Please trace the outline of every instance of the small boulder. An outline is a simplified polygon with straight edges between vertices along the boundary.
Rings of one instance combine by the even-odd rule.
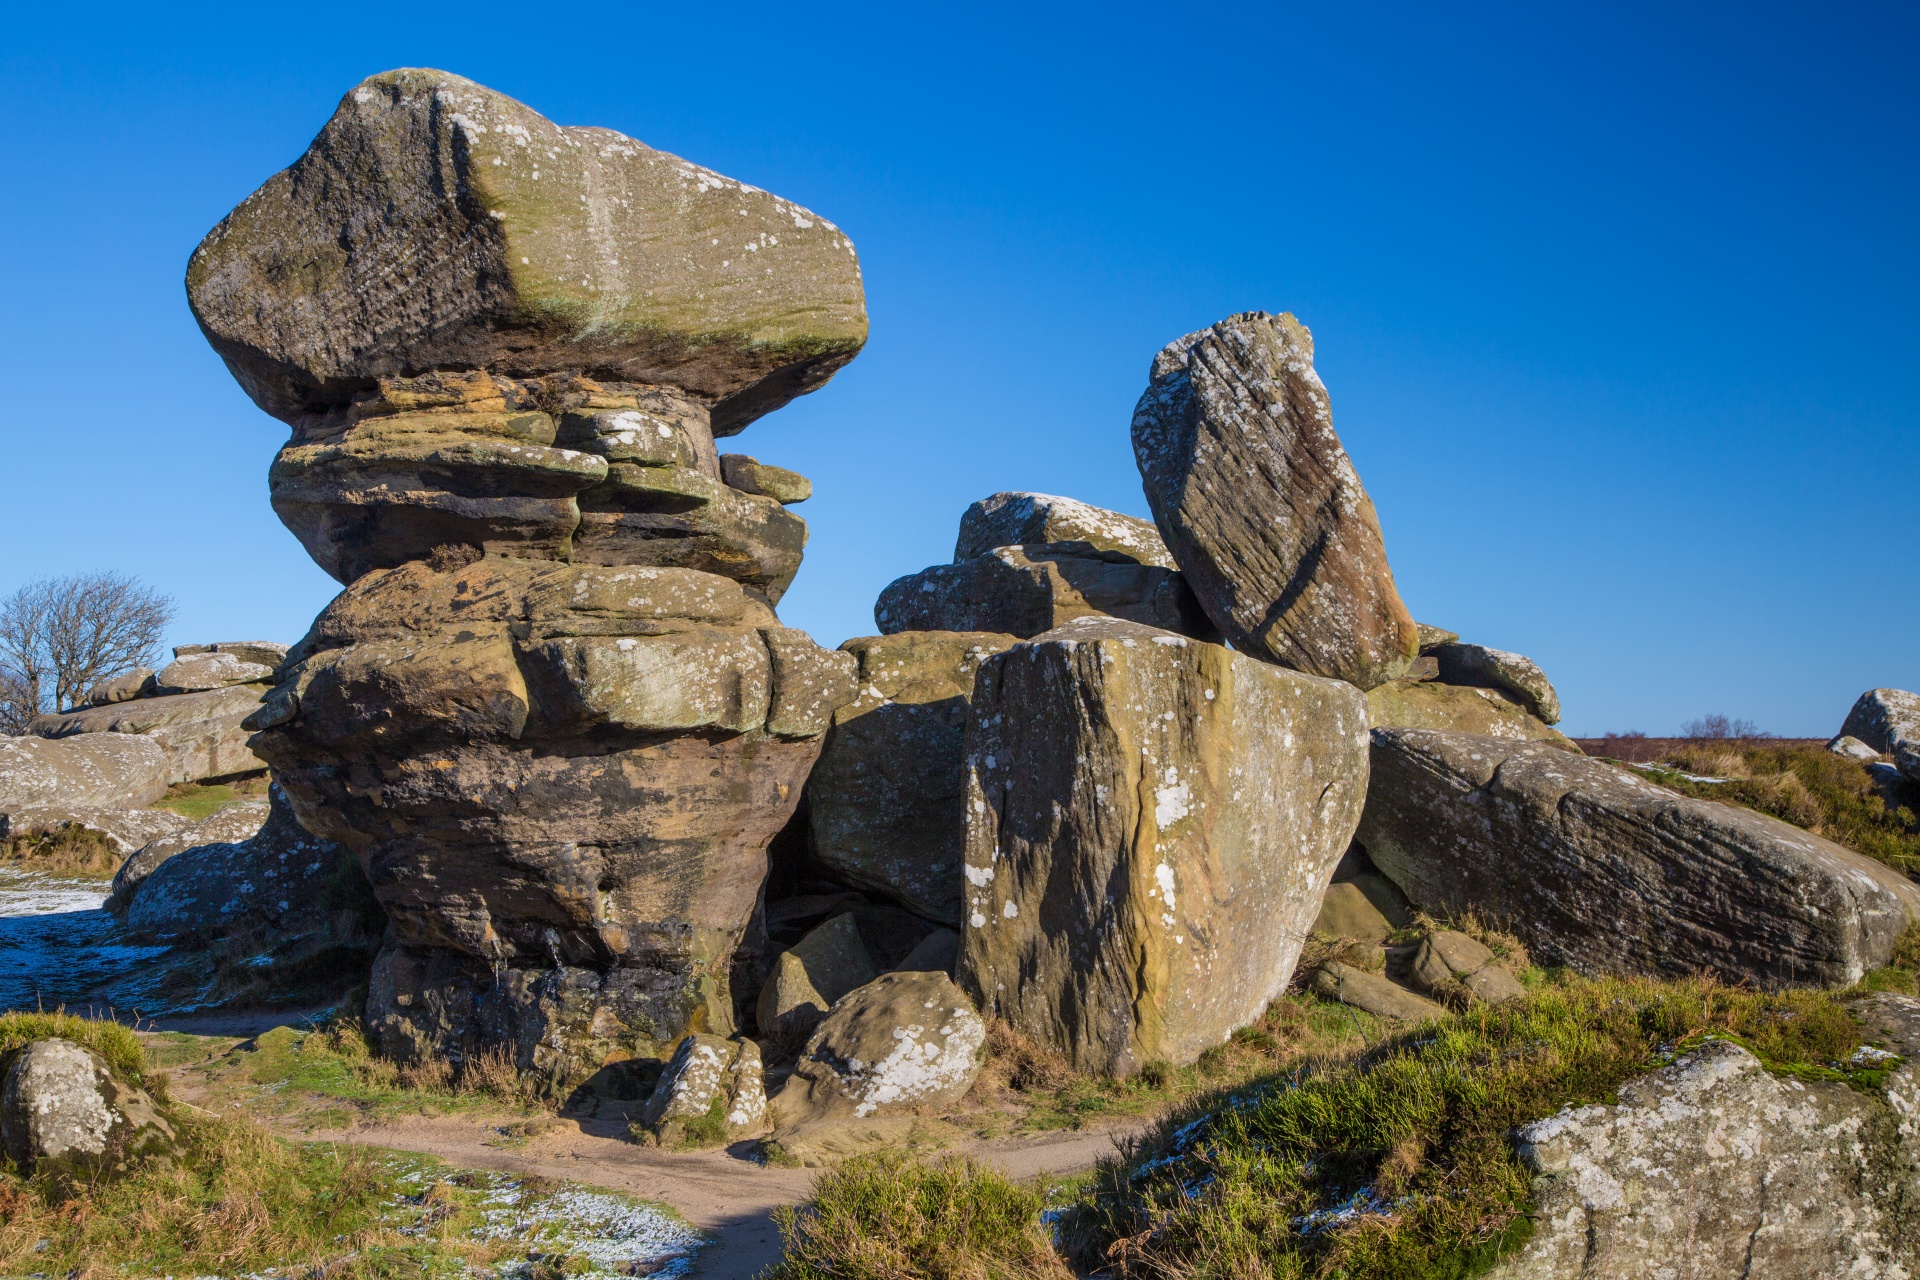
[[[51,740],[44,736],[0,737],[0,812],[56,807],[83,809],[127,809],[145,807],[164,797],[172,779],[168,753],[153,738],[131,734],[98,734]]]
[[[236,685],[269,681],[274,673],[272,665],[244,661],[232,653],[206,652],[178,658],[154,675],[154,693],[159,696],[204,692]]]
[[[1524,996],[1524,988],[1513,976],[1493,963],[1493,952],[1468,935],[1454,930],[1436,930],[1423,939],[1413,957],[1409,973],[1415,985],[1436,996],[1463,989],[1471,1002],[1500,1003]]]
[[[794,1042],[813,1028],[843,995],[873,980],[877,973],[860,935],[853,913],[841,914],[814,929],[793,947],[780,954],[762,988],[756,1011],[759,1034]]]
[[[1374,727],[1415,728],[1479,734],[1516,741],[1544,741],[1577,753],[1580,748],[1556,729],[1532,713],[1521,699],[1505,689],[1459,685],[1431,680],[1402,679],[1378,685],[1367,693],[1370,721]],[[1417,661],[1437,664],[1438,660],[1425,656]]]
[[[82,706],[91,707],[109,705],[153,695],[154,671],[145,667],[137,667],[132,670],[99,682],[89,689],[82,701]]]
[[[1858,739],[1876,752],[1893,756],[1896,768],[1907,779],[1920,782],[1920,695],[1898,689],[1880,688],[1863,693],[1850,711],[1840,731],[1840,736]]]
[[[1454,642],[1433,647],[1431,654],[1439,663],[1439,679],[1446,684],[1497,689],[1510,695],[1533,716],[1548,725],[1557,723],[1561,716],[1560,704],[1556,691],[1537,665],[1522,655],[1476,645]]]
[[[1335,962],[1324,965],[1314,973],[1310,989],[1326,998],[1351,1005],[1376,1016],[1411,1021],[1421,1021],[1446,1015],[1448,1011],[1442,1006],[1403,987],[1383,976],[1341,963]]]
[[[1840,734],[1827,743],[1827,750],[1843,757],[1864,763],[1878,760],[1881,753],[1858,738]]]
[[[100,1056],[68,1039],[50,1038],[32,1042],[13,1055],[0,1096],[0,1142],[18,1167],[29,1172],[50,1165],[80,1173],[119,1172],[142,1158],[163,1154],[174,1144],[174,1131],[146,1091],[116,1078]]]
[[[1118,553],[1143,564],[1172,570],[1178,568],[1153,522],[1059,496],[1024,492],[1000,492],[972,504],[963,514],[954,555],[957,564],[1003,547],[1043,544],[1084,543],[1099,552]]]
[[[117,915],[123,915],[138,888],[162,863],[183,852],[207,845],[240,843],[256,835],[268,819],[271,808],[269,799],[259,798],[230,805],[194,823],[181,818],[180,825],[145,842],[122,865],[114,877],[111,892],[103,908]]]
[[[911,631],[1001,632],[1024,638],[1040,634],[1078,617],[1107,615],[1198,638],[1213,639],[1218,635],[1181,575],[1174,570],[1139,563],[1126,553],[1097,551],[1084,542],[999,547],[965,561],[932,567],[896,580],[882,591],[875,608],[876,625],[883,634]]]
[[[746,1135],[758,1131],[765,1123],[767,1107],[762,1060],[758,1046],[751,1039],[730,1040],[704,1033],[685,1036],[668,1063],[643,1110],[640,1123],[662,1145],[676,1145],[690,1137],[708,1140]]]
[[[756,458],[742,454],[720,454],[719,461],[724,484],[743,492],[771,498],[784,506],[804,502],[812,496],[812,484],[808,478],[793,471],[760,463]]]

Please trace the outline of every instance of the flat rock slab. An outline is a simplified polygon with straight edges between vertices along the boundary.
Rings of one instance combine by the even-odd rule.
[[[1029,638],[1079,617],[1107,615],[1203,639],[1216,639],[1218,634],[1180,572],[1139,562],[1123,552],[1098,552],[1084,542],[999,547],[962,562],[935,566],[895,580],[883,590],[874,607],[876,624],[885,635],[908,631],[989,631]]]
[[[73,742],[89,736],[140,735],[152,741],[165,752],[168,784],[181,784],[263,770],[267,763],[251,751],[243,721],[257,709],[268,686],[249,682],[198,692],[152,697],[38,717],[31,726],[35,736]]]
[[[1375,687],[1367,692],[1371,722],[1375,727],[1418,728],[1479,734],[1518,741],[1546,741],[1571,750],[1579,750],[1562,733],[1530,712],[1522,701],[1503,689],[1464,686],[1431,680],[1394,680]]]
[[[164,797],[172,779],[169,756],[159,741],[137,734],[85,734],[55,741],[44,736],[0,737],[0,813],[57,806],[90,809],[140,809]]]
[[[1234,648],[1297,670],[1346,680],[1365,690],[1404,674],[1417,654],[1418,632],[1394,585],[1374,508],[1333,427],[1327,392],[1314,370],[1312,335],[1292,316],[1251,312],[1234,316],[1168,344],[1153,361],[1150,385],[1136,406],[1131,430],[1135,454],[1157,525],[1202,606]]]
[[[956,563],[989,553],[994,547],[1082,542],[1095,550],[1122,554],[1142,564],[1171,569],[1178,568],[1153,522],[1064,497],[1028,492],[1000,492],[971,504],[963,514],[954,556]]]
[[[1419,907],[1439,915],[1472,912],[1507,922],[1538,958],[1589,973],[1632,973],[1677,976],[1703,971],[1764,986],[1844,986],[1887,961],[1908,920],[1920,917],[1920,888],[1887,866],[1773,818],[1746,809],[1676,795],[1619,767],[1541,744],[1427,730],[1374,729],[1372,778],[1359,836],[1376,865]]]

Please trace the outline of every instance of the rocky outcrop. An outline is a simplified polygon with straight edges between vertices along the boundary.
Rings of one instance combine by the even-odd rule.
[[[1515,741],[1543,741],[1577,753],[1578,747],[1549,724],[1532,714],[1520,700],[1503,689],[1457,685],[1436,680],[1395,680],[1377,686],[1367,692],[1370,721],[1376,727],[1414,728],[1478,734]]]
[[[74,1042],[59,1038],[35,1040],[11,1055],[0,1091],[0,1142],[22,1172],[38,1172],[53,1168],[84,1176],[118,1172],[143,1159],[163,1153],[174,1144],[174,1130],[143,1089],[115,1077],[102,1057]]]
[[[1867,691],[1856,701],[1838,735],[1855,738],[1877,752],[1893,756],[1896,767],[1905,778],[1920,783],[1920,695],[1896,689],[1884,688]]]
[[[1025,492],[1000,492],[971,504],[962,517],[954,555],[956,565],[988,553],[997,548],[1043,544],[1083,543],[1097,552],[1125,555],[1140,564],[1172,570],[1178,568],[1152,522],[1059,496]]]
[[[128,855],[193,825],[188,817],[166,809],[113,809],[49,807],[23,808],[0,814],[0,840],[78,830],[97,833],[120,855]]]
[[[1417,653],[1417,628],[1397,594],[1374,509],[1333,428],[1327,392],[1313,368],[1312,336],[1293,316],[1252,312],[1234,316],[1171,343],[1154,359],[1149,386],[1136,407],[1131,434],[1148,501],[1175,560],[1208,615],[1235,649],[1303,672],[1345,680],[1365,690],[1404,675]]]
[[[1589,973],[1621,972],[1677,976],[1703,971],[1761,985],[1845,985],[1885,962],[1910,919],[1920,919],[1920,889],[1885,865],[1755,811],[1676,795],[1619,767],[1539,744],[1424,730],[1378,729],[1373,732],[1372,776],[1359,836],[1375,864],[1423,910],[1454,917],[1469,911],[1507,922],[1538,958]]]
[[[1482,687],[1504,692],[1534,717],[1548,725],[1556,724],[1560,718],[1560,706],[1557,693],[1540,668],[1528,658],[1514,653],[1456,641],[1423,648],[1422,655],[1437,658],[1439,679],[1449,685]]]
[[[752,1040],[729,1040],[712,1035],[688,1035],[674,1052],[643,1109],[640,1124],[654,1140],[664,1145],[679,1145],[690,1137],[689,1126],[703,1127],[712,1137],[736,1137],[759,1131],[766,1122],[767,1104],[760,1048]]]
[[[135,734],[89,734],[55,741],[42,737],[0,737],[0,813],[53,807],[87,809],[124,809],[144,807],[165,796],[172,776],[168,754],[155,739]]]
[[[986,1012],[1070,1056],[1079,1069],[1127,1075],[1152,1060],[1188,1061],[1253,1020],[1285,989],[1331,873],[1352,835],[1367,784],[1365,698],[1349,684],[1284,670],[1217,646],[1114,619],[1087,617],[982,663],[967,740],[966,918],[959,974]]]
[[[39,737],[72,742],[109,735],[136,735],[152,741],[165,753],[168,784],[182,784],[257,772],[267,767],[250,749],[242,723],[258,706],[268,686],[256,681],[167,696],[150,696],[36,718],[31,731]]]
[[[961,919],[965,727],[978,664],[1017,642],[1013,635],[975,632],[907,631],[893,635],[850,640],[841,648],[858,662],[856,699],[837,710],[808,786],[812,857],[838,879],[896,901],[927,918],[958,927]]]
[[[98,682],[88,690],[80,705],[89,707],[104,706],[152,695],[154,673],[150,668],[137,667],[118,675]]]
[[[1618,1104],[1572,1107],[1519,1130],[1521,1160],[1535,1172],[1535,1230],[1520,1252],[1489,1273],[1500,1280],[1629,1280],[1659,1275],[1779,1277],[1906,1277],[1917,1261],[1912,1206],[1920,1190],[1920,1151],[1910,1122],[1920,1088],[1913,1063],[1920,1050],[1920,1001],[1883,994],[1862,1003],[1861,1011],[1906,1059],[1870,1090],[1837,1081],[1775,1077],[1745,1048],[1725,1040],[1708,1040],[1664,1067],[1621,1086]]]
[[[259,832],[268,819],[272,806],[269,799],[261,798],[230,805],[196,822],[180,819],[180,825],[143,843],[121,866],[115,876],[104,909],[122,916],[140,885],[162,864],[181,853],[204,846],[234,844],[249,840]]]
[[[951,565],[938,565],[893,581],[881,594],[874,609],[877,627],[888,636],[903,631],[997,631],[1026,639],[1082,616],[1112,616],[1198,638],[1217,638],[1217,634],[1178,571],[1140,563],[1128,552],[1096,550],[1085,542],[1000,547]]]

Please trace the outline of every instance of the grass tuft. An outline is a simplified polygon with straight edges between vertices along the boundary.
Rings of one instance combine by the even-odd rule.
[[[133,1031],[117,1022],[84,1018],[59,1011],[51,1013],[31,1012],[0,1012],[0,1064],[5,1064],[15,1052],[35,1040],[51,1038],[67,1039],[98,1054],[117,1077],[140,1086],[159,1096],[164,1096],[165,1077],[149,1077],[141,1040]]]
[[[49,832],[18,835],[0,843],[0,862],[15,864],[22,869],[54,876],[93,879],[110,879],[126,859],[103,833],[76,825],[68,825]]]

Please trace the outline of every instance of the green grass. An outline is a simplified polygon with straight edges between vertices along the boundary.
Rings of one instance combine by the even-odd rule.
[[[762,1280],[1072,1280],[1073,1274],[1053,1250],[1040,1216],[1046,1205],[1045,1191],[1015,1183],[995,1171],[956,1157],[928,1163],[893,1152],[852,1158],[821,1176],[805,1206],[778,1210],[775,1217],[785,1243],[786,1255]]]
[[[198,821],[243,800],[261,798],[267,793],[263,782],[248,780],[236,785],[222,784],[208,785],[195,783],[177,784],[170,788],[166,796],[153,804],[152,808],[167,809]]]
[[[1762,740],[1706,740],[1675,749],[1668,762],[1691,774],[1728,779],[1718,783],[1695,783],[1660,765],[1637,767],[1644,776],[1685,795],[1737,804],[1780,818],[1914,876],[1920,868],[1920,788],[1906,787],[1891,805],[1867,766],[1812,745],[1773,743]]]

